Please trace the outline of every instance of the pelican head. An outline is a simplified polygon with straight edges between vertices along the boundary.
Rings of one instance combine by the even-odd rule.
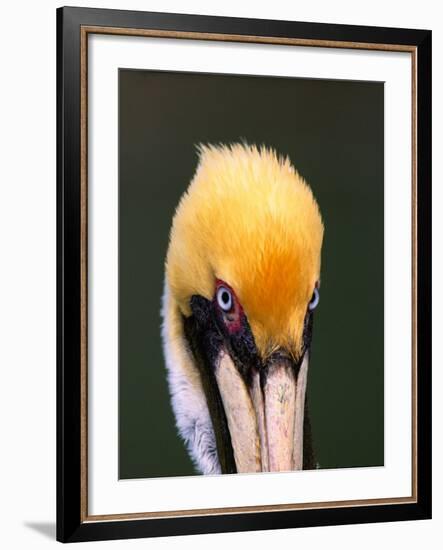
[[[174,215],[165,267],[162,337],[172,404],[178,429],[197,468],[203,473],[219,473],[283,471],[314,467],[309,440],[305,398],[314,309],[318,302],[323,222],[312,191],[287,158],[280,158],[273,150],[239,143],[228,146],[202,146],[197,170]]]

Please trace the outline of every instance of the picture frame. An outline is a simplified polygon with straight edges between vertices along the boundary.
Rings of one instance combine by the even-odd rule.
[[[431,160],[431,31],[421,30],[324,24],[101,9],[63,7],[57,10],[57,541],[68,542],[286,528],[296,527],[427,519],[431,517]],[[262,46],[271,49],[280,47],[327,51],[351,51],[355,57],[370,52],[405,54],[410,72],[410,127],[411,162],[408,166],[412,182],[408,185],[411,232],[407,237],[410,241],[410,336],[411,340],[410,395],[410,494],[367,498],[337,499],[263,504],[177,508],[135,512],[123,509],[111,514],[90,512],[91,449],[98,431],[89,429],[92,387],[88,359],[93,342],[88,325],[89,280],[91,263],[88,246],[88,225],[98,204],[89,200],[89,172],[97,159],[91,157],[89,118],[97,102],[92,103],[89,96],[91,83],[89,41],[94,36],[118,37],[132,41],[135,37],[173,41],[177,45],[192,42],[197,49],[204,44]],[[385,148],[386,156],[392,153],[391,148]],[[150,57],[146,69],[153,65]]]

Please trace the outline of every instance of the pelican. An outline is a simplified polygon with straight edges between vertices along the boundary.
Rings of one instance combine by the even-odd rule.
[[[194,177],[180,200],[173,218],[165,264],[165,279],[162,306],[162,340],[172,406],[178,430],[198,471],[204,474],[222,474],[288,471],[315,468],[307,409],[306,390],[314,311],[319,301],[320,261],[324,227],[318,205],[309,186],[292,165],[289,159],[279,156],[273,149],[240,143],[199,146],[199,162]]]

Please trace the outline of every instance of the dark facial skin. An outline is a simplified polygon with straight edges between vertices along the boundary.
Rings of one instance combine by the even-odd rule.
[[[313,312],[308,309],[305,319],[303,337],[303,349],[299,359],[295,362],[282,351],[277,351],[264,363],[259,355],[248,320],[232,289],[225,283],[218,281],[232,291],[233,303],[231,310],[227,312],[220,308],[215,295],[211,301],[199,296],[192,296],[190,303],[192,313],[191,317],[183,317],[185,335],[200,373],[213,425],[222,473],[236,473],[237,471],[227,420],[214,372],[216,361],[222,348],[228,352],[247,386],[250,386],[253,372],[257,370],[260,374],[261,389],[265,388],[267,375],[277,359],[281,361],[283,355],[297,376],[305,353],[310,349],[313,321]],[[303,470],[316,468],[311,439],[311,430],[306,397],[305,401],[303,455]]]

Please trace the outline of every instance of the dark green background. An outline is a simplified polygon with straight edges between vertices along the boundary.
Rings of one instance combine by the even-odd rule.
[[[308,387],[314,446],[321,467],[330,468],[383,465],[384,456],[383,371],[383,159],[384,91],[382,83],[377,83],[125,70],[119,70],[120,208],[119,278],[120,340],[119,462],[121,478],[189,475],[195,472],[176,430],[170,404],[160,337],[160,303],[163,287],[163,270],[170,226],[175,207],[193,175],[197,161],[195,143],[228,143],[244,139],[250,143],[269,145],[290,158],[298,170],[309,182],[319,203],[325,226],[325,236],[322,256],[321,301],[316,311]]]

